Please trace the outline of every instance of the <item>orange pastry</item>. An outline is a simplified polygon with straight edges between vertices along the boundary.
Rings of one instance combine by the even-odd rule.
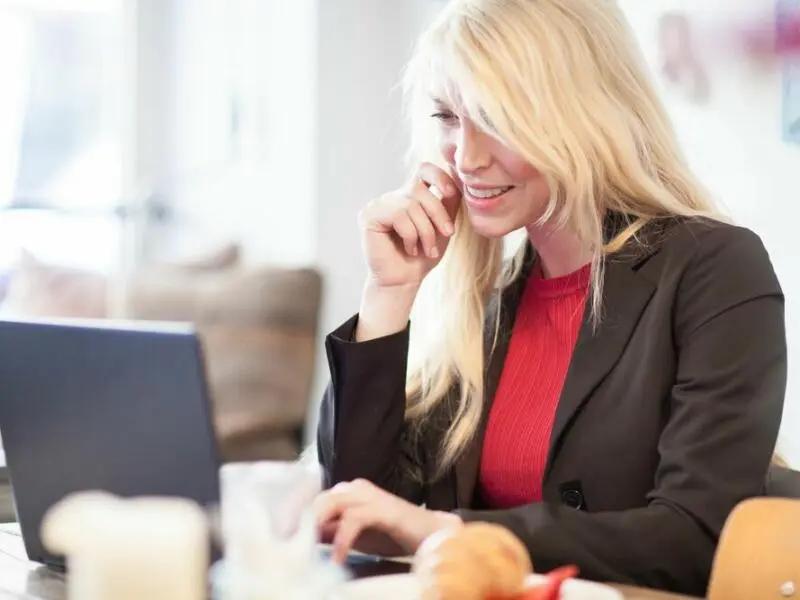
[[[507,529],[490,523],[470,523],[458,529],[440,532],[427,539],[420,547],[414,559],[413,570],[420,580],[422,588],[422,600],[479,600],[512,598],[523,592],[526,577],[532,572],[532,565],[527,550],[519,539]]]

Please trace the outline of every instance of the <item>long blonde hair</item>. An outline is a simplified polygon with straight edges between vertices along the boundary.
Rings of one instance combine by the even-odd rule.
[[[599,324],[605,256],[626,246],[650,220],[672,216],[718,216],[708,196],[688,168],[667,115],[653,87],[633,34],[614,0],[451,0],[431,27],[422,35],[405,74],[404,85],[412,128],[411,157],[447,166],[438,149],[434,121],[430,116],[430,96],[433,90],[521,155],[544,175],[552,191],[542,222],[551,221],[572,231],[593,250],[590,307],[594,321]],[[484,404],[484,333],[488,302],[519,273],[524,246],[504,272],[502,240],[480,237],[471,227],[464,211],[460,211],[454,236],[441,263],[426,280],[414,309],[407,391],[407,420],[416,435],[432,424],[427,419],[441,402],[457,399],[452,422],[447,423],[434,475],[439,475],[452,466],[476,432]],[[604,216],[612,211],[630,216],[630,223],[612,239],[604,239]]]

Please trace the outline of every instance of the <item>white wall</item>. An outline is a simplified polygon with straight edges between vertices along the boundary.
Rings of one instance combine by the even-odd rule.
[[[402,185],[405,171],[404,158],[408,140],[401,113],[402,107],[398,86],[402,69],[425,22],[440,5],[434,0],[407,0],[391,2],[378,2],[374,0],[339,0],[332,2],[320,0],[318,7],[318,107],[319,139],[318,158],[317,259],[325,277],[325,300],[319,332],[324,335],[357,311],[365,273],[357,226],[357,212],[374,196]],[[320,343],[314,399],[320,398],[328,377],[324,350]],[[316,406],[311,409],[311,431],[316,421]]]
[[[143,152],[159,156],[146,174],[158,192],[164,193],[175,206],[177,221],[166,231],[152,236],[154,254],[188,254],[214,243],[230,240],[242,241],[248,259],[291,265],[313,263],[316,255],[316,154],[318,130],[316,121],[317,51],[317,0],[141,0],[172,44],[161,47],[160,62],[152,64],[148,89],[153,113],[164,115],[163,124],[146,128],[151,134],[142,144]],[[238,127],[233,127],[234,106],[237,113]]]
[[[800,465],[800,275],[800,248],[797,243],[800,214],[800,194],[797,177],[800,166],[800,146],[792,146],[781,141],[780,132],[780,71],[774,67],[764,70],[756,69],[746,61],[729,57],[728,61],[715,62],[709,66],[711,94],[707,105],[693,105],[664,87],[664,96],[690,162],[717,199],[740,224],[750,227],[761,235],[771,255],[787,299],[787,324],[790,350],[789,359],[789,382],[780,447],[792,462]],[[760,0],[706,0],[701,3],[691,0],[620,0],[651,63],[656,64],[655,27],[658,14],[665,9],[680,8],[695,16],[700,29],[709,31],[723,19],[731,20],[769,8],[770,3]]]
[[[327,277],[327,304],[323,321],[327,327],[335,325],[357,311],[364,272],[356,220],[358,211],[370,200],[381,193],[402,185],[405,172],[404,155],[408,142],[406,129],[401,117],[402,108],[399,84],[402,68],[409,57],[416,37],[435,2],[428,0],[405,0],[401,2],[376,2],[372,0],[339,0],[319,3],[318,48],[319,85],[317,90],[319,134],[318,163],[317,258]]]

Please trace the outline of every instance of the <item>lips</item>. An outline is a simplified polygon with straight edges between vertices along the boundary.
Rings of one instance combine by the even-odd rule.
[[[477,188],[469,186],[464,186],[464,198],[467,205],[471,211],[479,213],[488,213],[493,211],[503,203],[506,193],[514,189],[514,186],[486,187]]]
[[[506,186],[486,188],[477,188],[466,186],[467,193],[472,197],[478,200],[489,200],[500,196],[509,191],[514,186]]]

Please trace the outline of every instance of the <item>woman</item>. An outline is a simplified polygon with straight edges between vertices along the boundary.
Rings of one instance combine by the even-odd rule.
[[[410,553],[431,533],[475,519],[506,525],[526,543],[537,571],[575,562],[585,577],[700,594],[705,591],[717,538],[728,513],[741,499],[761,494],[779,428],[786,380],[786,351],[782,292],[762,243],[753,232],[724,223],[688,169],[619,8],[610,0],[453,0],[422,39],[407,72],[416,157],[423,161],[406,187],[373,201],[359,216],[368,271],[359,312],[326,340],[332,379],[322,403],[317,448],[329,490],[320,497],[320,523],[340,558],[376,533]],[[503,266],[503,237],[523,227],[528,238],[509,265]]]

